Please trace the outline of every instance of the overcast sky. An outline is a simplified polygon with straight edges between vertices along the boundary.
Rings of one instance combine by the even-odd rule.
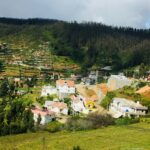
[[[80,22],[85,21],[90,21],[101,22],[108,25],[123,26],[127,26],[139,28],[150,28],[150,0],[0,0],[0,17],[26,18],[36,18],[34,17],[42,18],[57,19],[69,21],[73,21],[75,20]]]

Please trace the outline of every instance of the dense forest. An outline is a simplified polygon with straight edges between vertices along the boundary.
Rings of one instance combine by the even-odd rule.
[[[138,29],[118,27],[107,26],[103,24],[99,23],[87,22],[83,23],[71,22],[67,22],[55,20],[43,19],[20,19],[0,18],[0,43],[5,42],[16,48],[21,48],[27,51],[31,49],[38,50],[38,46],[44,42],[50,42],[50,50],[55,54],[61,56],[68,56],[80,64],[83,68],[87,68],[95,66],[98,67],[102,67],[108,65],[113,66],[115,70],[126,68],[139,65],[143,63],[146,65],[150,65],[150,30],[142,29]]]

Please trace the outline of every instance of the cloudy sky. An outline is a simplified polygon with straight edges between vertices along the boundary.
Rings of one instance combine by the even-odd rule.
[[[123,26],[127,26],[139,28],[150,28],[150,0],[0,0],[0,17],[26,18],[33,18],[37,17],[40,18],[61,19],[59,20],[73,21],[75,20],[79,22],[86,21],[90,21],[101,22],[108,25]]]

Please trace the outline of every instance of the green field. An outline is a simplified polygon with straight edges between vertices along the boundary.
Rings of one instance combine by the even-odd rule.
[[[150,124],[142,123],[138,123],[140,124],[136,124],[127,126],[113,126],[95,130],[88,131],[68,132],[49,133],[47,132],[32,133],[16,135],[10,136],[0,137],[0,150],[73,150],[73,146],[80,146],[81,150],[150,150]]]

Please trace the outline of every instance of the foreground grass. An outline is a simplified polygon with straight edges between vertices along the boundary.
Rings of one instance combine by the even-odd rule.
[[[89,131],[67,132],[61,132],[50,134],[47,132],[31,133],[27,134],[23,134],[10,136],[0,137],[0,150],[54,150],[72,150],[74,145],[75,146],[80,146],[81,150],[149,150],[150,148],[150,124],[140,123],[141,124],[137,124],[128,126],[115,126],[94,130]]]

